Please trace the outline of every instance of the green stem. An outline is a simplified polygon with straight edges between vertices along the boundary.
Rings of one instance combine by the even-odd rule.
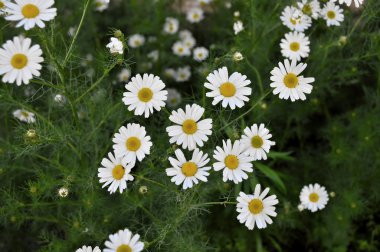
[[[262,81],[261,76],[259,72],[256,67],[252,64],[250,62],[247,58],[246,61],[249,67],[255,72],[257,79],[260,92],[261,95],[264,95],[264,93]]]

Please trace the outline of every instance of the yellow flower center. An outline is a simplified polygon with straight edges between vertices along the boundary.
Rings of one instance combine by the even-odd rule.
[[[190,119],[186,120],[185,120],[182,126],[183,131],[187,134],[189,135],[193,134],[197,131],[198,127],[196,122],[194,120]]]
[[[26,4],[22,9],[22,13],[25,18],[34,18],[38,16],[40,12],[39,8],[36,5],[32,4]]]
[[[256,135],[257,136],[252,137],[251,142],[252,147],[257,148],[261,148],[263,144],[264,143],[262,138],[260,136]]]
[[[11,61],[11,65],[15,68],[18,69],[22,69],[26,66],[28,62],[28,58],[23,54],[16,54],[12,57]]]
[[[135,152],[136,151],[140,148],[141,144],[141,142],[139,138],[135,137],[132,137],[128,138],[126,142],[126,146],[127,150]]]
[[[194,176],[197,172],[198,169],[196,164],[193,162],[187,162],[183,164],[181,169],[183,174],[187,177],[189,177]]]
[[[308,15],[312,14],[312,9],[310,5],[311,4],[305,4],[302,9],[302,11],[303,13]]]
[[[114,179],[118,180],[122,179],[125,173],[125,170],[123,166],[121,165],[117,165],[113,168],[112,173],[112,175]]]
[[[300,44],[297,42],[292,42],[290,45],[290,49],[295,52],[299,50],[300,48]]]
[[[224,162],[227,168],[231,169],[232,170],[236,169],[239,165],[239,159],[234,155],[229,155],[225,158]]]
[[[5,5],[4,4],[1,0],[0,2],[0,9],[4,8]]]
[[[297,23],[297,20],[296,19],[292,17],[291,19],[290,17],[290,22],[294,25],[298,24]]]
[[[194,15],[193,13],[193,19],[195,20],[199,19],[200,15],[199,17],[199,14],[195,13]]]
[[[132,250],[130,246],[125,244],[122,245],[121,245],[117,248],[116,252],[132,252]]]
[[[330,19],[335,19],[336,15],[334,11],[328,11],[327,13],[327,17]]]
[[[291,73],[288,73],[284,78],[283,80],[286,87],[291,88],[295,88],[298,84],[299,83],[298,78],[295,74]]]
[[[225,97],[230,97],[234,96],[236,92],[236,88],[235,85],[229,82],[227,82],[223,84],[220,87],[220,93]]]
[[[149,88],[142,88],[138,93],[138,97],[140,101],[144,102],[148,102],[152,99],[153,95],[153,91]]]
[[[254,214],[258,214],[262,212],[263,208],[264,208],[263,203],[260,199],[254,199],[250,201],[248,207],[251,213]]]
[[[184,48],[180,47],[179,49],[178,47],[178,52],[181,53],[184,51]]]
[[[25,117],[29,117],[29,113],[25,111],[22,111],[21,114]]]
[[[316,193],[311,193],[309,196],[309,200],[314,203],[318,201],[319,199],[319,195]]]

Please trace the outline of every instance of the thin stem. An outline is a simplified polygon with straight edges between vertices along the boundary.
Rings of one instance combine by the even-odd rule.
[[[38,79],[32,79],[31,82],[34,83],[41,85],[41,86],[45,86],[56,89],[60,91],[63,91],[63,89],[57,85],[55,85],[51,83],[44,81],[46,80]]]
[[[228,204],[232,205],[236,205],[238,203],[236,202],[222,201],[224,202],[207,202],[194,205],[192,206],[200,206],[215,205],[228,205]]]
[[[260,92],[261,95],[264,95],[264,93],[262,81],[261,76],[259,72],[256,67],[252,64],[250,62],[247,58],[246,61],[249,67],[255,72],[257,79]]]
[[[133,174],[131,174],[131,175],[136,177],[142,180],[144,180],[152,183],[164,188],[168,188],[163,184],[158,182],[147,178],[141,175]]]

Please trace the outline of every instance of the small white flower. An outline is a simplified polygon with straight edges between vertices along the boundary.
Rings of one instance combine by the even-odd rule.
[[[111,37],[111,42],[105,47],[109,48],[110,52],[113,54],[123,54],[124,48],[123,42],[118,39],[119,38]]]
[[[188,38],[184,38],[182,41],[183,44],[190,49],[191,49],[196,45],[196,41],[195,38],[191,37],[186,37]]]
[[[341,4],[345,3],[347,6],[351,6],[352,4],[352,2],[353,0],[339,0],[339,5],[340,4]],[[354,0],[354,1],[355,5],[356,8],[360,7],[361,3],[362,5],[364,0]],[[338,0],[332,0],[332,2],[337,2]]]
[[[242,21],[239,20],[237,21],[233,24],[233,27],[235,35],[236,35],[245,29],[244,28]]]
[[[318,0],[303,0],[297,3],[299,10],[301,10],[303,14],[307,15],[313,18],[314,19],[318,19],[318,18],[320,14],[320,4]]]
[[[337,4],[336,6],[333,2],[329,2],[327,3],[326,3],[321,11],[321,13],[322,17],[326,20],[327,26],[340,26],[340,23],[343,22],[344,18],[343,11]]]
[[[125,69],[122,69],[118,75],[118,78],[119,82],[126,82],[130,79],[131,75],[131,70],[127,68],[123,68]]]
[[[58,195],[63,198],[67,197],[69,193],[69,190],[65,187],[61,187],[58,191]]]
[[[279,99],[289,99],[293,102],[300,99],[302,100],[306,100],[305,94],[310,94],[313,88],[313,86],[309,84],[312,83],[316,80],[311,77],[307,78],[299,76],[302,72],[307,66],[307,64],[299,63],[293,60],[291,64],[287,58],[284,63],[280,62],[279,67],[275,67],[271,72],[271,76],[270,80],[273,82],[269,85],[274,88],[273,93],[275,95],[279,94]]]
[[[153,61],[153,62],[157,62],[159,57],[159,52],[158,50],[155,50],[151,51],[151,52],[147,54],[147,57]]]
[[[240,61],[244,59],[243,55],[239,52],[235,52],[233,55],[233,60],[236,61]]]
[[[232,109],[239,108],[243,107],[245,102],[249,102],[249,98],[247,96],[251,95],[252,90],[249,86],[252,82],[246,78],[248,77],[237,72],[235,72],[230,76],[229,76],[227,68],[223,67],[211,73],[207,77],[208,82],[204,83],[205,88],[212,90],[205,95],[208,97],[212,97],[213,99],[212,105],[217,105],[220,101],[225,109],[228,105]]]
[[[137,48],[143,46],[145,43],[145,37],[143,35],[137,34],[132,35],[128,40],[128,43],[129,47],[133,48]]]
[[[170,34],[174,34],[178,31],[179,27],[179,23],[178,19],[170,17],[167,17],[164,26],[164,32]]]
[[[233,144],[229,138],[227,141],[223,141],[223,148],[217,146],[213,156],[217,161],[213,165],[215,171],[223,170],[223,181],[225,182],[228,180],[232,181],[236,184],[248,178],[247,173],[253,172],[253,166],[251,162],[254,161],[254,158],[250,156],[245,154],[245,145],[241,144],[240,140],[236,140]]]
[[[257,228],[262,229],[267,227],[267,223],[272,225],[273,221],[270,217],[275,217],[277,216],[275,204],[276,206],[279,202],[276,196],[277,195],[273,195],[266,197],[269,191],[269,188],[267,188],[261,192],[261,185],[257,184],[254,191],[253,195],[248,194],[248,195],[243,192],[240,192],[237,198],[238,203],[236,209],[239,214],[237,218],[240,223],[245,223],[245,225],[249,230],[253,230],[256,224]]]
[[[95,10],[101,12],[105,11],[104,10],[108,9],[110,1],[111,0],[95,0]]]
[[[54,0],[48,0],[44,1],[38,0],[18,0],[14,3],[9,1],[4,2],[6,8],[5,10],[7,14],[5,17],[6,20],[11,21],[18,21],[16,27],[24,26],[24,30],[29,30],[37,25],[38,27],[42,28],[46,27],[44,22],[49,21],[54,19],[57,14],[57,8],[51,8],[54,4]]]
[[[44,60],[41,56],[42,56],[42,51],[39,45],[35,45],[31,46],[32,42],[30,38],[21,39],[18,37],[14,37],[13,40],[9,40],[4,43],[0,49],[0,75],[3,75],[2,82],[7,83],[16,83],[18,87],[22,84],[29,84],[30,80],[35,76],[40,76],[41,64]]]
[[[188,30],[183,30],[179,32],[179,38],[182,40],[186,40],[184,39],[191,37],[189,38],[193,38],[193,37],[192,33]]]
[[[234,13],[234,17],[240,17],[240,11],[235,11]]]
[[[34,113],[21,109],[20,109],[13,111],[13,116],[19,120],[23,122],[29,123],[35,123],[36,121]]]
[[[123,229],[125,230],[120,230],[116,233],[109,236],[109,241],[108,239],[105,243],[106,248],[102,250],[104,251],[102,252],[139,252],[143,251],[144,247],[144,243],[140,241],[139,242],[140,236],[137,234],[133,235],[133,233],[128,229]]]
[[[123,126],[119,129],[119,132],[115,134],[112,140],[114,144],[113,147],[116,157],[122,157],[123,163],[128,163],[135,164],[136,160],[142,161],[145,157],[145,156],[150,154],[150,149],[152,146],[151,137],[146,135],[145,127],[138,124],[132,123],[134,124],[128,123],[127,127]]]
[[[309,47],[310,43],[309,39],[305,34],[294,31],[295,32],[290,32],[286,34],[285,33],[285,38],[282,39],[280,44],[281,50],[282,48],[281,52],[283,56],[292,60],[300,61],[302,59],[300,58],[305,58],[309,56],[310,49]]]
[[[301,204],[300,203],[297,207],[300,212],[301,212],[305,209],[303,205]]]
[[[134,111],[134,115],[144,115],[147,119],[155,110],[160,111],[163,106],[164,108],[167,97],[167,91],[162,89],[165,89],[165,85],[159,77],[152,74],[145,74],[142,76],[139,74],[133,77],[129,83],[125,85],[127,92],[124,92],[122,101],[128,106],[128,111]]]
[[[108,158],[103,158],[101,162],[102,167],[98,168],[98,172],[99,182],[103,184],[102,188],[109,186],[108,190],[111,194],[117,191],[118,189],[121,194],[127,187],[127,181],[133,181],[134,177],[130,174],[131,170],[135,165],[131,163],[129,164],[122,161],[122,157],[115,157],[110,151],[108,154]]]
[[[191,160],[187,161],[182,151],[178,148],[175,152],[176,158],[169,157],[169,161],[172,167],[166,169],[166,175],[172,177],[171,181],[178,185],[182,184],[183,189],[187,189],[193,187],[194,184],[198,184],[200,180],[207,183],[207,176],[209,176],[209,171],[212,167],[206,166],[210,160],[207,154],[202,154],[204,153],[197,148],[193,152]]]
[[[282,13],[282,14],[280,18],[285,26],[292,30],[296,30],[297,31],[302,32],[306,30],[311,26],[312,20],[309,16],[304,14],[293,6],[287,6]]]
[[[209,51],[204,47],[198,47],[193,50],[193,54],[194,60],[195,60],[199,62],[203,61],[208,57],[209,53]]]
[[[181,41],[178,41],[173,44],[172,49],[173,53],[181,57],[186,56],[190,56],[191,54],[190,48],[187,46]]]
[[[175,81],[178,82],[184,82],[189,80],[191,76],[191,70],[190,66],[183,66],[185,67],[180,67],[176,70],[175,75]]]
[[[200,8],[193,8],[189,10],[187,14],[187,20],[191,23],[198,23],[203,20],[204,16],[204,13],[202,9]]]
[[[93,248],[90,246],[83,246],[83,247],[76,250],[75,252],[101,252],[101,251],[98,246],[97,246]]]
[[[302,205],[307,209],[313,212],[324,209],[329,199],[328,194],[325,188],[326,187],[321,186],[317,183],[313,185],[311,184],[302,188],[301,192],[299,197]]]
[[[248,126],[244,130],[244,135],[242,135],[241,143],[245,146],[246,153],[254,158],[254,160],[267,160],[267,153],[269,153],[271,146],[275,146],[275,142],[270,140],[272,136],[267,128],[265,128],[264,124],[256,125],[258,124],[253,124],[250,129]]]
[[[172,68],[166,68],[164,71],[165,78],[166,77],[172,79],[174,79],[176,75],[176,70]]]
[[[208,141],[208,136],[212,134],[212,119],[206,119],[200,120],[205,112],[205,109],[198,105],[195,104],[191,105],[186,105],[185,111],[182,109],[178,109],[177,111],[173,111],[169,118],[170,121],[176,124],[172,126],[167,127],[166,130],[170,138],[170,144],[176,143],[178,145],[182,145],[182,148],[185,149],[194,150],[197,146],[202,147],[204,146],[204,142]]]
[[[60,94],[56,94],[54,97],[54,101],[59,104],[62,105],[66,103],[67,99],[64,95]]]
[[[78,27],[70,27],[67,34],[69,35],[67,36],[73,37],[75,35],[77,28]]]
[[[182,101],[182,97],[181,95],[176,89],[168,88],[167,91],[168,91],[167,102],[168,107],[169,107],[173,108],[178,106],[181,102]]]

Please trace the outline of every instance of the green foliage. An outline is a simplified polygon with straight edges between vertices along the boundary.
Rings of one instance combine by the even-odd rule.
[[[184,15],[175,11],[170,0],[122,1],[111,0],[110,8],[103,13],[95,12],[92,1],[56,1],[59,16],[44,29],[36,29],[26,32],[1,19],[0,44],[21,33],[41,45],[45,59],[41,78],[35,78],[28,87],[1,83],[0,90],[0,235],[0,251],[73,251],[83,245],[102,246],[108,235],[126,227],[140,235],[149,251],[378,251],[380,231],[379,216],[380,140],[380,1],[367,0],[359,12],[345,8],[345,21],[341,27],[327,27],[322,20],[316,21],[308,32],[311,42],[311,51],[305,76],[315,76],[314,90],[306,101],[293,103],[279,99],[270,93],[270,71],[282,60],[279,43],[287,28],[282,25],[279,17],[284,7],[294,1],[235,0],[232,9],[224,8],[224,1],[214,1],[213,9],[200,24],[192,25],[186,22]],[[206,108],[205,116],[213,119],[213,134],[203,149],[210,157],[223,138],[238,139],[245,127],[257,123],[265,123],[270,129],[276,144],[267,161],[254,162],[255,172],[241,184],[223,183],[220,172],[212,172],[208,181],[184,192],[165,175],[165,168],[169,167],[168,157],[174,155],[175,146],[170,146],[165,129],[170,123],[167,110],[155,113],[148,119],[134,116],[122,102],[123,84],[117,83],[117,75],[124,66],[130,67],[133,74],[147,71],[162,77],[167,85],[179,90],[183,97],[180,107],[194,102]],[[124,193],[110,195],[99,183],[97,173],[100,162],[112,148],[112,135],[127,122],[136,122],[146,127],[153,143],[152,153],[132,170],[135,179]],[[252,82],[253,94],[249,103],[235,111],[212,105],[204,90],[205,74],[221,66],[246,74]],[[240,190],[250,194],[257,183],[269,186],[280,202],[277,208],[278,215],[267,229],[250,231],[236,220],[236,197]],[[178,37],[162,34],[162,26],[167,16],[179,18],[182,29],[191,29],[199,45],[210,48],[210,58],[202,64],[172,55],[171,47]],[[298,212],[299,193],[303,185],[316,182],[326,186],[327,190],[335,193],[324,210],[316,213]],[[140,49],[129,49],[125,56],[113,57],[104,47],[116,29],[120,29],[126,38],[135,33],[158,37],[155,42],[150,42]],[[164,68],[192,65],[192,81],[180,84],[164,78]],[[12,117],[12,110],[23,108],[36,114],[36,124],[20,123]],[[237,36],[233,34],[234,11],[239,11],[246,30]],[[147,69],[147,53],[159,49],[160,57],[151,69]],[[53,97],[59,93],[68,97],[64,107],[54,102]],[[74,26],[82,28],[74,38],[67,35],[69,28]],[[243,54],[245,60],[237,62],[231,57],[237,50]],[[69,194],[64,199],[57,194],[60,187],[68,188]],[[93,54],[94,60],[83,65],[87,54]],[[341,36],[347,36],[347,43],[343,45],[338,42]],[[80,21],[87,2],[89,6],[80,27]],[[33,90],[34,96],[26,97],[25,90]],[[36,135],[26,135],[29,129],[35,130]]]

